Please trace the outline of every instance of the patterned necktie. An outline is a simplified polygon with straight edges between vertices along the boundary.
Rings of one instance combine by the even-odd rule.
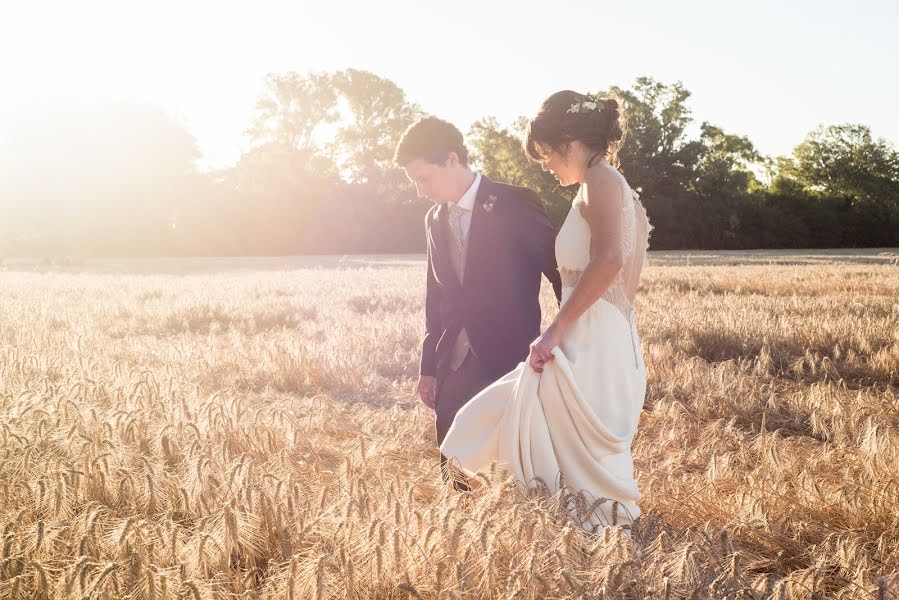
[[[450,212],[449,219],[451,229],[460,249],[464,247],[465,238],[462,226],[462,217],[469,211],[453,203],[450,207]]]

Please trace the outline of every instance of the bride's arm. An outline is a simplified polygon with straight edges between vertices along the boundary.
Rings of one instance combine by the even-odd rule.
[[[584,190],[584,204],[581,209],[590,229],[591,236],[590,261],[574,290],[546,331],[532,343],[528,362],[537,372],[542,371],[543,364],[552,358],[551,349],[559,345],[569,327],[606,292],[625,264],[622,249],[623,189],[615,173],[605,169],[590,169],[587,174]]]

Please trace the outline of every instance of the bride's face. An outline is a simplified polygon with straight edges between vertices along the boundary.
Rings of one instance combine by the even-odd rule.
[[[579,175],[574,163],[570,159],[570,145],[564,154],[549,147],[541,147],[541,153],[544,157],[540,164],[543,170],[549,172],[559,181],[562,186],[568,186],[578,182]]]

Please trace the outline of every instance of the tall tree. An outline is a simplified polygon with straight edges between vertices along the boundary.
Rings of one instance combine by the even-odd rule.
[[[874,139],[869,127],[859,124],[842,124],[818,128],[809,134],[804,141],[795,148],[792,160],[786,159],[781,162],[783,174],[794,178],[810,189],[834,196],[846,197],[855,202],[870,202],[896,205],[899,201],[899,154],[891,144],[882,138]]]
[[[700,143],[702,147],[696,166],[693,188],[702,197],[712,199],[717,198],[732,198],[744,196],[753,188],[760,185],[752,169],[761,166],[764,160],[747,137],[727,133],[720,127],[704,122],[701,127]]]
[[[334,87],[346,104],[349,113],[344,120],[345,124],[337,133],[333,150],[338,162],[353,181],[383,184],[393,183],[397,176],[392,164],[394,150],[404,130],[422,114],[421,109],[415,104],[408,101],[402,89],[393,82],[367,71],[348,69],[333,75]],[[389,181],[384,178],[391,174]]]
[[[687,139],[685,133],[692,120],[691,112],[687,105],[691,93],[679,82],[667,85],[648,77],[639,77],[631,89],[615,87],[610,89],[623,99],[627,122],[626,141],[620,153],[622,167],[632,186],[639,188],[644,198],[650,202],[657,199],[677,197],[687,187],[702,151],[701,141]]]
[[[874,138],[869,127],[859,124],[841,124],[820,127],[810,133],[794,150],[792,157],[778,159],[778,172],[771,189],[801,188],[810,201],[806,213],[819,221],[838,224],[839,235],[826,236],[830,245],[851,246],[894,246],[899,244],[899,154],[888,141]],[[822,228],[814,226],[811,231],[818,233]],[[820,239],[813,239],[812,243],[821,243]]]
[[[265,89],[257,101],[255,118],[247,133],[255,143],[276,143],[289,148],[310,152],[316,150],[315,134],[323,127],[337,119],[337,95],[331,75],[321,73],[302,76],[293,71],[281,74],[268,74],[265,79]]]

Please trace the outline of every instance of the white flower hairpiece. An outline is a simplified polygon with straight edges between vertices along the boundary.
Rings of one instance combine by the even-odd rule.
[[[600,99],[595,100],[588,100],[578,103],[573,103],[565,113],[579,113],[589,111],[601,111],[604,107],[604,101]]]

